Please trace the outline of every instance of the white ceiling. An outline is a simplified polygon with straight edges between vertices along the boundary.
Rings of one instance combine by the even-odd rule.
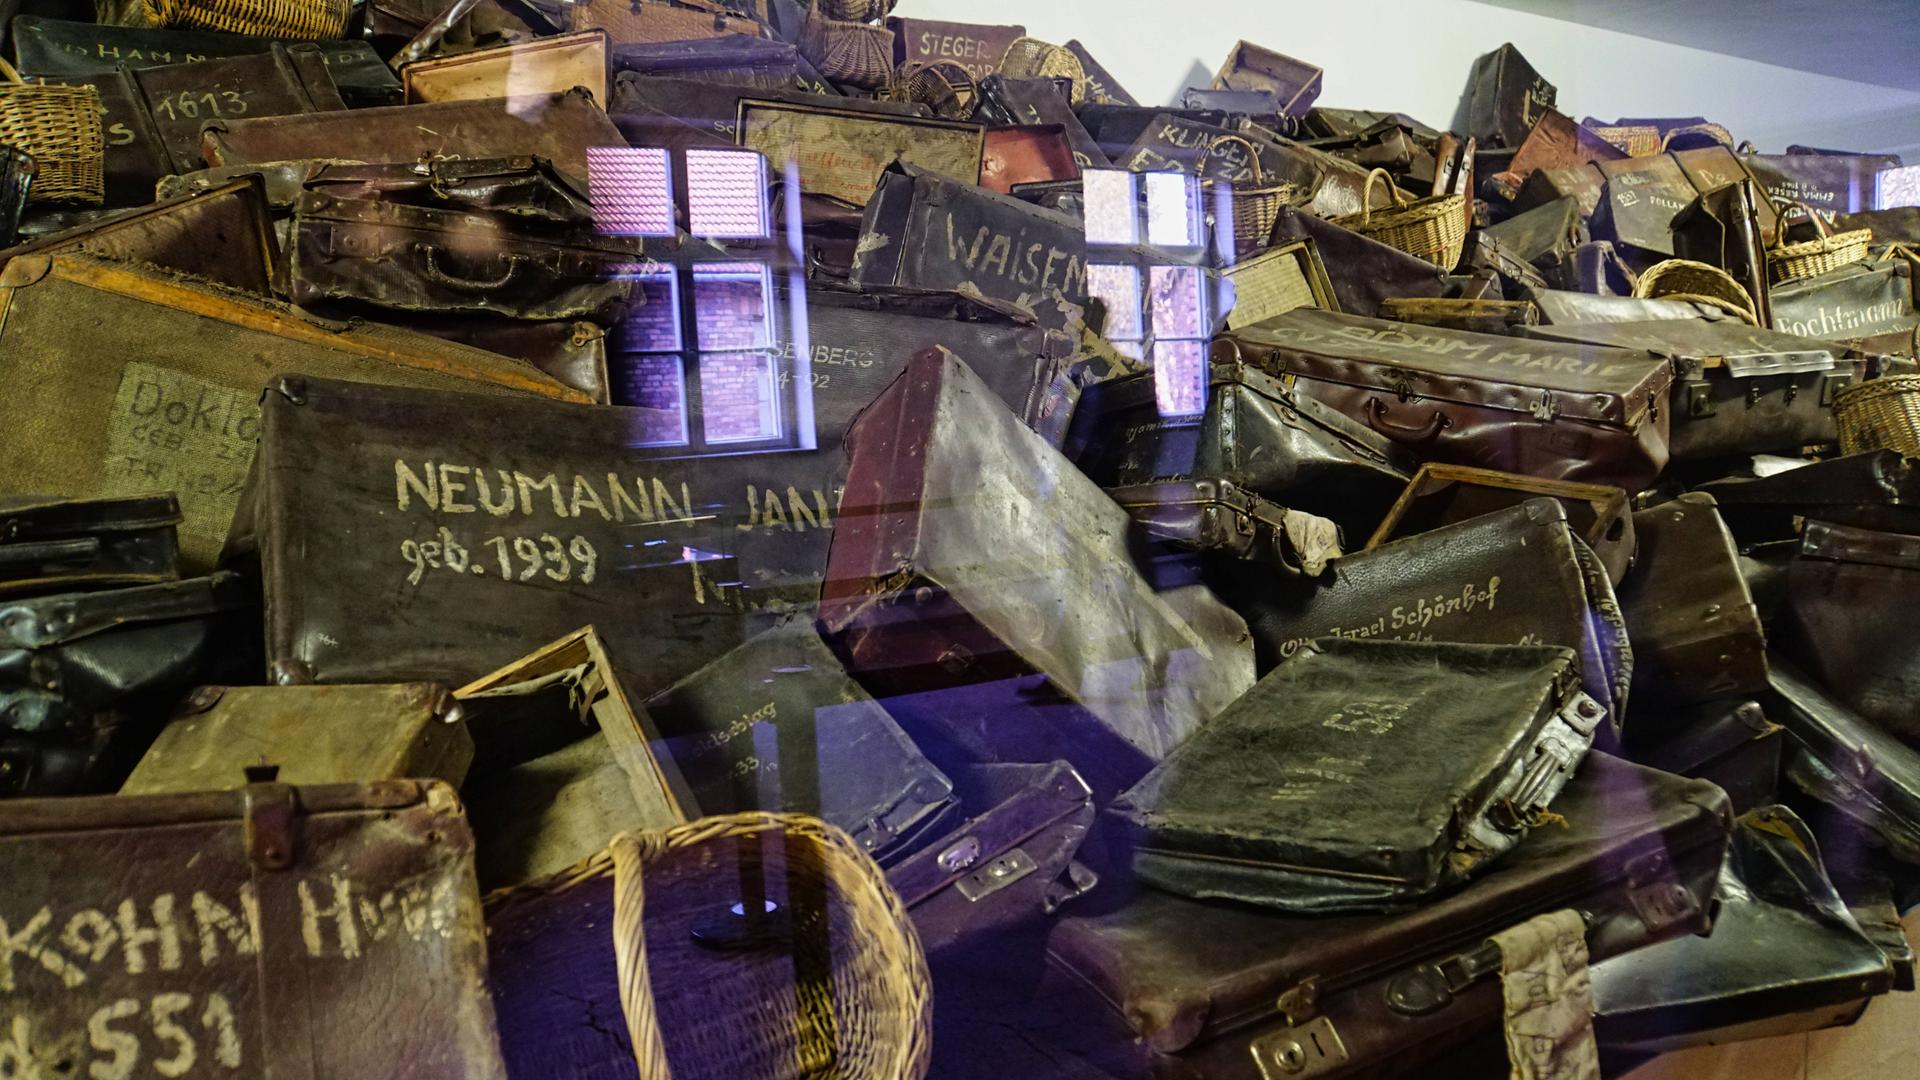
[[[1911,91],[1920,91],[1920,0],[1476,0],[1483,3],[1804,71]]]

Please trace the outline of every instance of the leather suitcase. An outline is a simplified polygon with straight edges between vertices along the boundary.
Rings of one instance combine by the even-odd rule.
[[[953,782],[922,755],[881,704],[866,694],[820,638],[809,617],[781,621],[702,669],[648,699],[644,706],[659,751],[672,755],[700,817],[756,811],[810,814],[846,830],[860,848],[882,865],[897,861],[950,828],[956,809]]]
[[[1624,159],[1596,164],[1607,184],[1591,220],[1595,238],[1612,241],[1634,265],[1641,268],[1676,254],[1672,221],[1699,195],[1671,155],[1662,154],[1651,157]]]
[[[144,263],[266,296],[273,294],[280,267],[279,248],[272,223],[266,185],[261,178],[242,177],[209,187],[200,193],[169,198],[30,240],[0,253],[0,269],[8,260],[28,255],[80,254],[108,260]]]
[[[159,584],[15,598],[5,604],[5,616],[15,619],[0,642],[0,795],[63,795],[116,788],[157,725],[149,723],[195,682],[234,674],[245,654],[243,625],[251,613],[249,592],[237,574],[221,574]]]
[[[1671,418],[1670,453],[1674,462],[1694,463],[1774,451],[1794,453],[1808,447],[1831,446],[1839,439],[1832,412],[1833,397],[1842,389],[1878,372],[1865,360],[1836,359],[1836,348],[1818,340],[1753,327],[1737,321],[1663,320],[1658,321],[1559,324],[1525,329],[1526,336],[1609,348],[1650,352],[1671,362],[1675,372],[1668,411]]]
[[[1079,774],[1063,761],[1041,764],[996,763],[959,767],[954,774],[955,791],[969,817],[888,870],[887,879],[906,907],[934,966],[988,956],[1003,963],[1022,930],[1048,928],[1046,918],[1097,886],[1097,874],[1076,860],[1095,823],[1094,795]]]
[[[1624,159],[1626,154],[1550,106],[1536,112],[1536,116],[1506,168],[1488,178],[1498,193],[1511,200],[1534,172],[1546,169],[1565,169],[1598,162]]]
[[[111,74],[117,66],[140,68],[270,52],[274,44],[291,47],[304,42],[227,33],[134,28],[21,15],[10,24],[16,66],[24,75],[61,79]],[[401,103],[401,84],[368,42],[355,40],[310,41],[320,49],[335,85],[348,104],[357,108]]]
[[[1863,261],[1814,277],[1773,287],[1771,297],[1774,330],[1830,341],[1846,341],[1886,334],[1912,335],[1920,324],[1920,314],[1916,313],[1912,263],[1904,259],[1888,257]]]
[[[483,889],[505,888],[561,872],[602,850],[618,832],[680,825],[698,815],[672,757],[655,751],[658,735],[645,713],[637,710],[600,634],[591,626],[564,635],[453,692],[474,744],[475,759],[463,791],[478,839],[478,875]]]
[[[1538,170],[1527,177],[1512,200],[1512,208],[1517,212],[1535,208],[1569,197],[1575,199],[1583,219],[1593,219],[1606,192],[1606,179],[1595,165],[1585,164],[1563,168]]]
[[[448,689],[431,683],[330,687],[201,686],[187,695],[119,792],[123,795],[148,795],[225,790],[244,786],[246,770],[262,761],[278,766],[280,782],[300,785],[358,783],[403,779],[436,780],[458,787],[473,758],[473,741]]]
[[[1080,169],[1064,127],[1057,124],[991,127],[985,132],[981,163],[981,186],[1002,194],[1012,194],[1017,186],[1032,184],[1051,184],[1062,181],[1079,181]]]
[[[589,397],[596,404],[609,404],[612,396],[606,331],[597,324],[586,320],[542,322],[422,314],[394,320],[407,329],[525,361],[557,381]]]
[[[1439,298],[1447,293],[1448,278],[1432,263],[1346,229],[1295,207],[1282,207],[1271,239],[1274,244],[1311,240],[1322,261],[1336,302],[1329,309],[1363,316],[1382,317],[1385,300],[1392,298]]]
[[[1207,405],[1202,416],[1168,416],[1159,411],[1152,372],[1125,376],[1086,389],[1066,441],[1066,453],[1089,478],[1108,488],[1194,478],[1220,480],[1287,507],[1335,520],[1348,536],[1360,536],[1378,519],[1404,485],[1415,460],[1401,448],[1316,401],[1290,393],[1276,379],[1244,364],[1211,364]]]
[[[1470,73],[1465,111],[1467,132],[1488,147],[1519,147],[1545,111],[1553,109],[1557,100],[1557,89],[1537,72],[1512,44],[1508,43],[1476,60]]]
[[[1920,581],[1920,537],[1809,520],[1804,527],[1799,556],[1788,570],[1787,600],[1779,620],[1779,648],[1839,700],[1911,747],[1920,748],[1920,715],[1915,711],[1916,691],[1920,691],[1920,642],[1915,639],[1911,591]]]
[[[1183,1080],[1273,1080],[1293,1076],[1332,1077],[1397,1064],[1405,1071],[1429,1061],[1445,1048],[1500,1022],[1499,951],[1487,936],[1540,914],[1573,907],[1586,914],[1588,951],[1595,962],[1711,926],[1713,882],[1726,852],[1731,819],[1724,795],[1709,783],[1682,780],[1595,753],[1555,802],[1569,826],[1536,829],[1480,881],[1410,912],[1395,915],[1285,916],[1241,905],[1198,902],[1141,888],[1092,913],[1067,912],[1048,940],[1050,958],[1107,1002],[1155,1054],[1155,1076]]]
[[[1262,135],[1223,124],[1211,124],[1169,111],[1158,115],[1123,152],[1111,156],[1114,166],[1134,172],[1179,171],[1233,184],[1254,185],[1256,160],[1260,169],[1260,182],[1266,185],[1288,184],[1299,192],[1294,201],[1314,195],[1326,184],[1326,171],[1316,164],[1321,159],[1339,160],[1295,144],[1284,144]],[[1359,210],[1356,191],[1353,210]],[[1237,137],[1247,145],[1230,141]]]
[[[1794,743],[1788,754],[1785,774],[1804,795],[1839,812],[1895,858],[1906,863],[1920,862],[1920,753],[1855,712],[1777,653],[1769,659],[1771,692],[1765,703],[1769,716],[1786,728]],[[1837,860],[1850,853],[1834,853]]]
[[[1272,94],[1279,106],[1276,112],[1291,117],[1305,116],[1321,93],[1323,69],[1286,56],[1267,48],[1242,40],[1235,45],[1213,79],[1213,88],[1222,90],[1263,91]]]
[[[1120,825],[1133,874],[1147,884],[1194,899],[1235,901],[1302,915],[1404,910],[1487,872],[1537,825],[1587,753],[1606,710],[1581,692],[1574,652],[1563,648],[1332,639],[1310,642],[1192,735],[1107,810]]]
[[[0,496],[0,596],[160,584],[177,579],[178,548],[176,530],[181,518],[178,500],[170,494],[95,500],[48,500],[37,496]]]
[[[1334,522],[1278,505],[1238,487],[1232,481],[1204,478],[1160,481],[1109,488],[1108,493],[1153,539],[1187,550],[1219,553],[1227,557],[1256,562],[1288,575],[1320,576],[1332,560],[1340,556],[1340,533]]]
[[[1053,296],[1082,305],[1088,298],[1085,229],[1082,221],[964,183],[905,163],[888,169],[868,203],[850,280],[864,291],[893,286],[977,293],[989,299],[1037,310]]]
[[[1553,498],[1560,503],[1570,525],[1598,558],[1615,586],[1619,586],[1634,565],[1636,546],[1634,524],[1625,491],[1614,487],[1541,480],[1488,470],[1428,463],[1423,464],[1366,543],[1365,550],[1373,550],[1393,541],[1541,497]]]
[[[1015,40],[1026,36],[1026,27],[1017,25],[990,25],[893,16],[887,19],[887,25],[895,33],[894,65],[896,69],[938,64],[953,64],[963,69],[976,84],[997,71],[1009,48]]]
[[[131,75],[161,140],[173,172],[188,172],[201,167],[200,137],[203,124],[229,118],[265,118],[346,110],[346,105],[331,78],[322,53],[312,45],[276,46],[262,53],[134,69]]]
[[[1205,719],[1252,684],[1253,670],[1243,629],[1217,601],[1201,601],[1186,618],[1153,591],[1131,562],[1127,513],[988,395],[975,374],[949,353],[931,350],[917,357],[850,431],[847,487],[821,593],[821,625],[853,674],[879,698],[925,692],[941,699],[933,718],[953,757],[937,752],[912,722],[895,714],[935,761],[1069,761],[1098,794],[1109,795],[1134,781]]]
[[[14,257],[0,273],[0,374],[13,389],[0,403],[0,426],[12,434],[0,443],[0,467],[14,488],[74,499],[175,490],[185,517],[179,529],[183,570],[209,567],[227,533],[258,432],[258,394],[275,374],[290,372],[584,400],[583,396],[520,362],[391,328],[330,323],[273,303],[172,275],[70,255]],[[86,348],[75,349],[75,325],[87,326]]]
[[[868,204],[890,167],[896,160],[973,185],[979,180],[985,129],[979,124],[911,117],[883,116],[819,105],[797,105],[748,97],[740,99],[736,125],[738,145],[764,153],[773,172],[785,176],[791,163],[803,192],[835,196],[860,207]]]
[[[1625,756],[1639,764],[1683,776],[1711,781],[1727,793],[1736,813],[1741,813],[1776,802],[1786,740],[1783,728],[1769,721],[1758,700],[1734,698],[1683,707],[1641,708],[1627,728]]]
[[[1756,179],[1745,163],[1745,158],[1723,144],[1687,149],[1669,151],[1696,190],[1704,194],[1725,186]],[[1771,198],[1762,197],[1754,200],[1754,209],[1762,237],[1771,236],[1777,224],[1777,209]]]
[[[1721,313],[1710,305],[1666,299],[1643,299],[1626,296],[1604,296],[1562,289],[1527,289],[1523,294],[1540,309],[1542,324],[1555,325],[1613,322],[1641,322],[1683,319],[1711,319],[1720,317]]]
[[[1741,572],[1733,539],[1719,517],[1713,496],[1695,491],[1636,513],[1633,518],[1640,560],[1618,594],[1635,658],[1633,694],[1644,705],[1686,705],[1761,692],[1767,679],[1765,635],[1751,594]]]
[[[1767,248],[1774,235],[1761,225],[1759,207],[1769,205],[1750,179],[1705,191],[1672,221],[1675,256],[1724,269],[1751,297],[1759,326],[1772,326],[1771,297],[1771,276]]]
[[[1212,349],[1215,363],[1243,361],[1278,375],[1301,396],[1316,398],[1430,459],[1555,479],[1611,484],[1635,493],[1653,483],[1667,463],[1671,370],[1663,360],[1625,350],[1595,349],[1400,324],[1303,308],[1217,339]]]
[[[730,146],[738,141],[739,104],[744,98],[800,106],[822,106],[880,116],[932,117],[932,111],[924,104],[829,96],[792,89],[766,89],[660,75],[644,75],[624,71],[616,75],[609,115],[631,145],[679,150],[692,146]]]
[[[992,73],[980,80],[974,103],[975,120],[1002,125],[1059,125],[1071,147],[1076,177],[1080,168],[1106,168],[1111,162],[1077,116],[1059,85],[1049,79],[1012,79]]]
[[[398,1060],[416,1077],[504,1080],[492,1004],[486,994],[486,940],[473,872],[473,840],[454,792],[443,784],[400,781],[299,787],[276,783],[267,769],[241,790],[130,797],[0,802],[0,856],[8,867],[4,905],[10,926],[94,927],[93,937],[34,940],[34,962],[11,965],[13,1033],[71,1065],[75,1076],[141,1072],[238,1076],[388,1076]],[[123,931],[117,948],[89,946],[105,940],[116,901]]]
[[[1462,258],[1462,266],[1496,271],[1515,284],[1541,288],[1570,285],[1574,270],[1575,250],[1589,237],[1576,200],[1567,196],[1517,214],[1474,233]]]
[[[588,93],[570,90],[560,94],[519,98],[459,101],[279,117],[211,121],[203,127],[201,149],[206,165],[218,167],[320,157],[373,162],[413,162],[426,155],[477,159],[528,156],[544,157],[582,186],[588,181],[587,148],[624,145],[624,139]]]
[[[1610,724],[1598,735],[1602,746],[1616,746],[1634,667],[1633,652],[1604,568],[1568,526],[1565,510],[1553,500],[1535,500],[1334,561],[1330,576],[1314,584],[1241,572],[1223,574],[1214,586],[1248,621],[1263,674],[1314,639],[1326,637],[1403,640],[1436,640],[1478,644],[1543,644],[1573,648],[1578,652],[1584,691],[1610,710]],[[1516,602],[1515,589],[1527,590]]]
[[[399,69],[408,105],[457,100],[492,99],[533,94],[559,94],[578,86],[586,88],[603,109],[610,100],[609,38],[604,30],[588,30],[577,33],[540,38],[520,43],[413,61]]]
[[[668,42],[627,44],[611,51],[610,61],[615,71],[633,72],[643,76],[663,75],[768,90],[798,90],[830,96],[840,96],[792,44],[742,35],[731,35],[727,37]]]
[[[1763,478],[1717,480],[1700,486],[1720,503],[1722,516],[1744,546],[1770,541],[1799,539],[1799,517],[1863,529],[1920,535],[1920,461],[1891,450],[1879,450],[1813,462]]]
[[[606,31],[615,45],[686,40],[742,34],[765,37],[765,27],[758,19],[731,14],[729,8],[719,3],[680,3],[673,0],[582,0],[564,7],[568,28],[574,31],[597,29]]]
[[[1714,1045],[1849,1025],[1863,1013],[1871,999],[1891,990],[1895,975],[1886,955],[1855,921],[1820,861],[1818,844],[1808,827],[1786,807],[1775,805],[1748,812],[1736,821],[1727,860],[1713,895],[1718,909],[1711,937],[1679,938],[1600,963],[1592,969],[1595,1037],[1604,1050],[1659,1053],[1691,1046]]]

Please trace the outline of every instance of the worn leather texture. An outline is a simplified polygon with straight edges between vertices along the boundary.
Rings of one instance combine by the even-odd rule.
[[[1765,478],[1729,478],[1702,484],[1700,490],[1713,494],[1727,523],[1743,545],[1798,538],[1797,517],[1873,530],[1920,535],[1920,462],[1891,450],[1877,450],[1818,461]]]
[[[1311,238],[1325,264],[1340,311],[1363,316],[1379,316],[1382,301],[1391,297],[1441,297],[1447,293],[1446,275],[1432,263],[1359,234],[1294,207],[1282,207],[1270,241],[1277,245]]]
[[[1300,914],[1399,909],[1484,872],[1519,841],[1579,765],[1605,712],[1578,692],[1578,672],[1571,649],[1328,639],[1309,643],[1200,729],[1109,809],[1128,835],[1135,876],[1159,888],[1194,898],[1232,900]]]
[[[1780,648],[1840,700],[1910,746],[1920,749],[1920,718],[1912,707],[1920,688],[1920,635],[1916,634],[1910,598],[1920,583],[1920,537],[1810,521],[1806,522],[1800,554],[1788,571],[1787,602],[1781,614]]]
[[[1633,515],[1640,552],[1638,563],[1618,594],[1635,655],[1635,693],[1643,702],[1682,705],[1758,693],[1764,689],[1767,676],[1765,637],[1755,605],[1740,569],[1733,539],[1720,519],[1712,495],[1689,493]]]
[[[240,178],[211,188],[202,193],[169,199],[36,238],[0,253],[0,267],[9,259],[25,255],[81,254],[116,261],[145,263],[265,296],[272,294],[279,262],[264,182],[254,178]]]
[[[1875,835],[1895,857],[1907,862],[1920,861],[1920,752],[1849,707],[1784,656],[1776,654],[1770,658],[1770,694],[1765,703],[1769,716],[1788,730],[1795,745],[1788,758],[1786,774],[1796,788],[1814,800],[1831,807]]]

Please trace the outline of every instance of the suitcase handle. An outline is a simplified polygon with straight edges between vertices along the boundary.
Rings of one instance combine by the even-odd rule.
[[[1416,427],[1394,424],[1387,421],[1388,406],[1378,397],[1370,397],[1367,401],[1366,409],[1369,426],[1397,442],[1408,443],[1425,443],[1434,440],[1443,431],[1452,426],[1452,420],[1437,408],[1425,425]]]
[[[440,268],[436,258],[440,250],[436,245],[424,243],[418,246],[424,258],[424,272],[436,282],[450,288],[483,291],[496,290],[505,287],[525,260],[522,255],[508,255],[506,272],[497,279],[485,280],[464,278],[449,274]]]

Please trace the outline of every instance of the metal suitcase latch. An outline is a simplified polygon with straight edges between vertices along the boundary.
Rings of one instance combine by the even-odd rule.
[[[259,867],[271,870],[286,869],[294,864],[293,823],[295,812],[294,790],[291,786],[276,782],[278,765],[247,766],[245,772],[248,783],[243,790],[246,846],[249,858]]]
[[[1473,951],[1418,965],[1393,978],[1387,986],[1386,999],[1389,1007],[1403,1015],[1420,1016],[1435,1012],[1449,1005],[1455,997],[1481,979],[1497,971],[1503,958],[1499,946],[1489,941]]]
[[[1629,903],[1650,933],[1658,934],[1670,928],[1698,917],[1700,910],[1697,900],[1673,875],[1665,852],[1654,852],[1626,865],[1627,893]]]
[[[1255,1039],[1250,1044],[1250,1049],[1263,1080],[1294,1080],[1325,1074],[1343,1067],[1349,1059],[1349,1053],[1329,1018],[1320,1017],[1304,1025],[1289,1027]]]
[[[979,870],[957,880],[954,887],[970,902],[977,902],[1021,880],[1035,872],[1039,868],[1034,860],[1021,849],[1016,848],[991,861]]]
[[[1713,400],[1711,385],[1705,382],[1693,382],[1686,385],[1688,416],[1695,419],[1709,417],[1715,415],[1717,408]]]
[[[1821,379],[1820,398],[1820,406],[1825,407],[1831,407],[1836,396],[1839,391],[1849,386],[1853,381],[1851,373],[1837,372],[1826,375]]]

